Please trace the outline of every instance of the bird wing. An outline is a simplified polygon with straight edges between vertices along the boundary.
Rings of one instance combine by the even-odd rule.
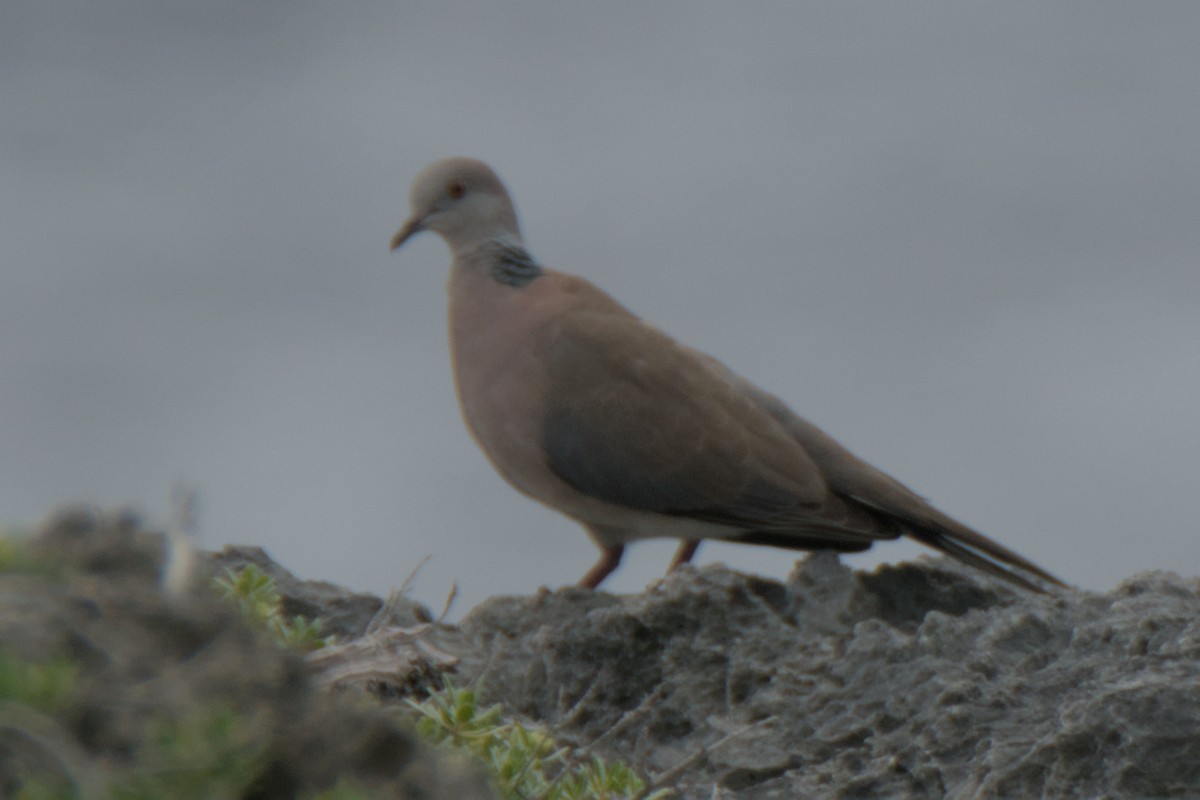
[[[1065,585],[1060,579],[1014,551],[943,513],[900,482],[854,455],[815,425],[792,412],[782,401],[750,384],[721,366],[764,410],[783,425],[818,466],[833,492],[858,504],[885,514],[901,523],[905,533],[922,542],[979,568],[1028,588],[1037,588],[1013,572],[1015,568],[1057,585]]]
[[[804,547],[825,546],[859,549],[880,538],[894,538],[899,532],[830,492],[820,469],[785,427],[725,371],[714,368],[712,359],[682,345],[626,312],[607,309],[566,314],[544,332],[548,378],[541,440],[550,471],[577,491],[617,506],[716,523],[755,533],[785,546],[790,534],[804,534]]]

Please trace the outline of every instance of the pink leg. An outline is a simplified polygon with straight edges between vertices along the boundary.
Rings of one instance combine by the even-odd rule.
[[[682,564],[689,563],[700,545],[700,540],[689,540],[683,542],[675,554],[669,567],[668,572],[673,572]]]
[[[603,547],[601,557],[579,582],[579,587],[594,589],[598,587],[604,580],[611,573],[619,566],[624,550],[624,545],[616,545],[608,547]]]

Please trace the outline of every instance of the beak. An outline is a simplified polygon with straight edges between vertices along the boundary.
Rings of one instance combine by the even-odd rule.
[[[404,224],[391,240],[390,249],[394,251],[401,247],[407,240],[417,233],[424,229],[423,224],[425,220],[421,217],[414,217],[405,222]]]

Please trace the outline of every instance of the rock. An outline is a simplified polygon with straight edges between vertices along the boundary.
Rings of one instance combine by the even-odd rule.
[[[479,682],[485,700],[553,730],[557,738],[671,778],[683,797],[710,798],[718,785],[724,798],[1076,798],[1200,797],[1200,581],[1162,572],[1138,575],[1106,594],[1069,591],[1047,596],[1023,592],[940,558],[855,574],[827,553],[806,558],[785,584],[720,568],[683,569],[637,595],[621,596],[572,588],[487,600],[455,626],[433,625],[423,633],[430,645],[458,657],[456,681]]]
[[[701,753],[674,781],[684,797],[709,798],[718,785],[726,798],[825,798],[1200,797],[1200,582],[1164,573],[1140,575],[1105,595],[1073,591],[1045,597],[1014,590],[945,560],[884,568],[870,575],[852,573],[830,556],[813,556],[782,584],[713,567],[676,573],[639,595],[619,597],[570,588],[526,598],[493,599],[471,612],[444,646],[461,657],[460,672],[481,680],[485,697],[551,727],[558,736],[659,775]]]

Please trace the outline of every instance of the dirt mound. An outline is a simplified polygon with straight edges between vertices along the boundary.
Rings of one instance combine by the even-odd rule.
[[[72,512],[51,522],[29,547],[35,562],[0,574],[0,651],[8,670],[38,680],[58,669],[73,675],[61,697],[21,704],[0,698],[0,798],[35,785],[52,797],[240,797],[256,799],[314,797],[338,787],[337,797],[490,797],[479,773],[436,757],[394,718],[348,698],[317,689],[301,656],[284,651],[204,586],[175,595],[163,591],[164,536],[139,530],[132,519]]]
[[[487,792],[477,775],[435,757],[385,712],[415,686],[447,669],[519,718],[547,726],[559,743],[625,763],[676,788],[681,798],[825,798],[1200,797],[1200,582],[1166,573],[1138,575],[1106,594],[1069,591],[1043,596],[1015,590],[951,562],[935,560],[855,574],[830,556],[809,557],[783,584],[714,567],[683,570],[633,596],[569,589],[486,601],[455,625],[439,624],[419,605],[397,597],[387,601],[293,576],[260,550],[233,547],[209,557],[210,570],[253,563],[274,577],[288,613],[328,619],[343,647],[309,662],[281,650],[204,589],[173,596],[162,589],[164,539],[121,519],[74,516],[55,521],[35,544],[48,565],[0,571],[0,661],[65,659],[77,674],[62,702],[18,711],[0,699],[0,797],[33,774],[52,788],[111,786],[124,779],[141,791],[124,797],[210,797],[161,782],[177,775],[241,777],[252,790],[223,796],[254,798],[316,797],[341,781],[367,797],[479,797]],[[314,688],[331,683],[365,689],[362,693]]]

